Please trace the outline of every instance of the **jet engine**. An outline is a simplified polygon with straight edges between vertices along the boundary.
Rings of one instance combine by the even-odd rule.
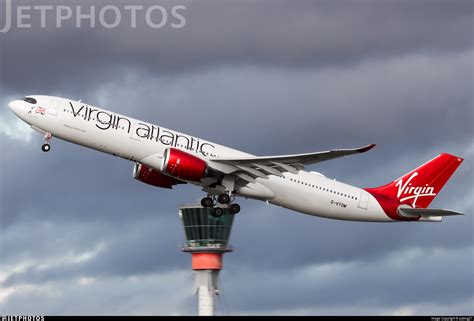
[[[202,178],[206,177],[208,172],[207,163],[202,159],[178,149],[173,148],[169,148],[164,151],[162,166],[161,169],[163,172],[168,174],[179,179],[198,182]]]
[[[185,184],[185,182],[178,181],[177,179],[168,176],[143,164],[136,163],[134,167],[133,173],[133,177],[139,181],[151,185],[163,188],[171,189],[173,185],[181,184]]]

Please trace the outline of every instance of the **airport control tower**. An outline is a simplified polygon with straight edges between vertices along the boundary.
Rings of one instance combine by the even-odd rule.
[[[225,208],[223,215],[219,217],[212,216],[210,208],[204,208],[200,205],[186,205],[180,207],[179,214],[183,223],[187,240],[186,246],[181,247],[183,252],[188,252],[192,254],[192,268],[195,273],[195,278],[194,293],[198,296],[199,312],[199,316],[210,316],[214,315],[215,309],[214,297],[219,295],[219,291],[217,282],[219,273],[223,266],[222,262],[224,253],[232,251],[232,249],[228,244],[230,234],[235,214],[232,214]]]

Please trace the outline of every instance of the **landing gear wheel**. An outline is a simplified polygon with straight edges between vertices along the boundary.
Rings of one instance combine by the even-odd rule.
[[[213,207],[211,214],[213,215],[211,216],[217,217],[221,217],[223,215],[224,211],[222,208],[218,207],[214,208]]]
[[[42,150],[43,152],[47,152],[50,151],[51,147],[50,148],[49,142],[50,142],[52,138],[52,134],[50,133],[45,133],[44,137],[45,141],[45,142],[42,146]]]
[[[218,197],[218,202],[222,204],[228,204],[230,202],[230,198],[229,194],[223,193],[225,194],[220,194]]]
[[[231,214],[235,214],[239,213],[241,208],[239,207],[241,206],[235,203],[229,206],[229,210]]]
[[[42,147],[41,146],[43,152],[47,152],[50,151],[51,148],[49,144],[45,143],[47,144],[43,144]]]
[[[204,208],[208,208],[213,206],[213,199],[210,197],[206,197],[201,199],[201,204]]]

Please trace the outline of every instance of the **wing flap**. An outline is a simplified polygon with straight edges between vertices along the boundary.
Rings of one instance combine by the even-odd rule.
[[[282,163],[273,161],[270,163],[274,164],[282,169],[287,172],[289,172],[293,174],[297,174],[298,172],[299,171],[295,168],[287,164]]]
[[[282,172],[273,167],[261,164],[255,163],[257,164],[251,164],[269,174],[272,174],[278,176],[283,177],[283,176]]]
[[[251,174],[255,176],[263,178],[267,178],[267,175],[256,169],[251,167],[240,165],[233,165],[239,169]]]
[[[236,176],[241,179],[249,183],[254,183],[255,181],[255,179],[251,176],[245,173],[237,173]]]

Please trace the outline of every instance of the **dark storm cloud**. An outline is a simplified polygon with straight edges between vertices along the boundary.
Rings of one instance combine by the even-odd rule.
[[[4,160],[6,171],[3,175],[7,195],[9,200],[4,206],[3,224],[7,226],[12,222],[33,217],[38,203],[42,201],[48,204],[48,210],[42,214],[43,218],[48,219],[69,220],[102,219],[108,215],[125,220],[131,220],[144,215],[155,215],[154,211],[145,205],[154,201],[153,197],[157,193],[150,187],[133,180],[132,175],[133,164],[125,162],[89,151],[78,159],[74,153],[78,151],[77,146],[69,146],[62,142],[56,141],[54,146],[63,150],[56,153],[56,157],[49,157],[45,155],[38,155],[38,149],[18,144],[10,144]],[[31,189],[25,189],[24,181],[18,180],[18,171],[8,171],[16,162],[15,168],[23,168],[22,173],[28,180],[42,182]],[[99,199],[89,197],[94,194],[98,194],[107,189],[109,195]],[[164,200],[161,204],[162,208],[167,204],[172,204],[171,200],[166,202],[166,195],[171,195],[172,191],[163,191]],[[141,195],[133,202],[129,202],[125,196],[131,193]],[[59,179],[68,183],[68,187],[58,188],[54,183]]]
[[[253,274],[248,270],[230,269],[224,273],[226,287],[235,290],[226,298],[232,302],[235,314],[245,309],[249,311],[269,310],[277,306],[281,309],[290,308],[294,309],[308,307],[317,312],[320,308],[338,307],[343,302],[350,302],[354,306],[376,306],[391,307],[416,302],[420,304],[432,302],[454,303],[463,301],[472,296],[472,289],[464,284],[473,278],[470,270],[462,269],[454,276],[446,278],[448,271],[458,271],[459,266],[472,264],[471,257],[465,255],[466,251],[472,251],[472,247],[449,250],[427,249],[414,246],[408,251],[400,251],[373,261],[358,261],[341,264],[337,262],[325,265],[317,265],[303,269],[297,268],[271,272],[264,280],[260,280],[258,275]],[[251,293],[257,299],[249,303],[243,292]],[[231,276],[238,275],[249,281],[243,283],[235,282],[241,278]],[[278,290],[274,292],[274,284],[278,284]],[[355,308],[353,313],[358,313]]]
[[[25,249],[29,244],[32,249],[4,256],[3,263],[7,264],[33,258],[46,263],[57,258],[51,255],[63,252],[64,259],[51,266],[31,266],[20,272],[14,273],[0,283],[5,287],[28,283],[44,283],[56,280],[69,279],[82,276],[89,277],[126,277],[171,272],[189,264],[187,255],[181,255],[178,250],[178,244],[183,242],[182,228],[176,214],[170,215],[171,219],[161,213],[154,214],[162,214],[156,218],[137,218],[136,222],[122,222],[110,221],[102,223],[88,221],[89,224],[79,224],[74,222],[62,223],[55,221],[51,221],[50,226],[60,227],[54,236],[45,236],[50,233],[52,228],[41,222],[31,222],[37,224],[38,232],[33,232],[27,240],[20,241],[11,237],[2,238],[3,246],[9,249],[18,248]],[[27,230],[29,225],[24,223],[18,228],[12,228],[10,234]],[[34,237],[46,238],[37,245],[27,243]],[[73,236],[68,234],[74,230]],[[171,235],[170,230],[176,232]]]
[[[66,315],[119,315],[124,314],[149,315],[192,314],[196,311],[193,306],[194,300],[189,302],[185,299],[192,296],[189,285],[192,281],[192,274],[187,271],[178,270],[172,272],[132,278],[74,279],[69,279],[63,282],[53,282],[54,286],[39,286],[23,292],[13,294],[7,304],[2,304],[2,309],[20,314],[25,311],[34,311],[39,314]],[[54,289],[61,289],[60,296]],[[99,298],[106,298],[105,302]]]
[[[73,85],[82,87],[105,80],[107,72],[121,65],[132,65],[161,74],[166,74],[229,64],[244,64],[280,67],[341,66],[375,58],[406,55],[415,52],[443,53],[466,50],[472,46],[472,1],[366,1],[362,2],[344,1],[332,2],[326,1],[265,1],[256,3],[248,1],[199,1],[165,1],[164,6],[169,9],[174,4],[185,4],[186,25],[182,30],[169,27],[153,29],[146,26],[144,18],[139,16],[137,28],[131,30],[127,15],[123,15],[124,23],[116,29],[95,28],[74,29],[75,21],[65,22],[66,28],[54,29],[55,18],[47,18],[51,25],[46,28],[12,30],[0,37],[3,59],[2,82],[10,88],[22,87],[33,91],[38,89],[37,78],[57,79],[57,83],[49,82],[41,86],[50,89]],[[80,3],[86,9],[91,3],[101,7],[107,4],[121,5],[129,3],[123,1],[89,1]],[[138,3],[146,7],[160,2],[154,1],[142,1]],[[34,4],[50,4],[50,1],[35,1]],[[62,1],[55,4],[67,4],[72,2]],[[33,22],[39,19],[39,15],[34,16]],[[34,2],[22,1],[22,5]]]

